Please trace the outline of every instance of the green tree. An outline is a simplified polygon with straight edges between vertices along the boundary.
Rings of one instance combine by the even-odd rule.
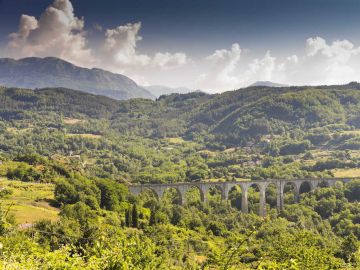
[[[131,217],[129,209],[126,209],[125,212],[125,224],[127,227],[131,227],[132,222],[131,221]]]
[[[346,188],[345,193],[346,198],[350,201],[359,201],[360,199],[360,180],[354,180],[346,184]]]
[[[358,246],[357,239],[353,234],[348,235],[350,236],[345,237],[345,238],[341,246],[341,257],[346,261],[350,263],[356,262],[355,261],[355,254],[358,250]]]
[[[136,204],[134,204],[132,208],[132,227],[137,228],[138,228],[138,213]]]
[[[149,225],[152,226],[156,224],[156,213],[154,208],[152,208],[150,212]]]

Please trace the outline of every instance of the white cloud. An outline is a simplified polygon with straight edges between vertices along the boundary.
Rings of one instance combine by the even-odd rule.
[[[38,27],[38,22],[35,17],[26,15],[22,15],[20,19],[19,28],[18,32],[10,34],[9,36],[10,38],[9,47],[12,48],[16,49],[20,48],[21,49],[25,44],[29,35],[29,33]]]
[[[141,22],[132,24],[130,23],[126,25],[120,26],[114,29],[107,29],[105,36],[104,48],[107,54],[110,58],[114,58],[115,62],[120,65],[125,66],[144,66],[150,63],[151,60],[149,56],[142,54],[138,54],[136,50],[137,42],[143,39],[138,34],[141,27]]]
[[[283,64],[282,69],[283,75],[289,83],[296,84],[337,84],[346,83],[353,80],[360,80],[360,77],[356,71],[360,68],[360,48],[355,46],[354,44],[347,40],[336,40],[330,44],[324,39],[320,37],[315,37],[306,40],[305,54],[303,57],[292,63]]]
[[[196,87],[201,89],[212,90],[225,90],[238,88],[240,81],[238,77],[234,72],[240,59],[241,54],[242,50],[239,44],[235,42],[232,46],[230,50],[223,49],[217,50],[212,54],[206,57],[205,60],[209,69],[206,73],[201,74],[198,79]]]
[[[335,41],[330,45],[327,44],[326,40],[320,37],[311,38],[307,39],[306,46],[308,56],[315,56],[321,54],[334,61],[341,63],[345,63],[349,60],[352,55],[356,55],[360,53],[360,48],[354,48],[354,44],[347,40],[339,40]]]
[[[236,43],[232,45],[230,50],[223,49],[221,50],[217,50],[212,54],[206,57],[205,59],[208,63],[207,67],[208,71],[199,76],[197,82],[196,87],[206,90],[211,90],[217,92],[226,90],[237,89],[241,87],[245,87],[256,81],[270,81],[276,77],[277,66],[276,63],[276,58],[271,55],[270,51],[267,51],[263,58],[256,58],[247,63],[240,61],[242,50],[239,44]]]
[[[84,20],[77,18],[74,14],[73,6],[69,0],[55,0],[53,4],[46,9],[41,15],[39,19],[26,15],[22,15],[20,19],[19,28],[18,32],[9,35],[10,40],[8,44],[9,55],[18,58],[32,56],[56,56],[72,62],[79,65],[89,65],[92,59],[91,55],[91,51],[87,46],[87,42],[85,37],[84,24]]]
[[[152,64],[154,67],[158,67],[163,69],[166,70],[176,68],[182,66],[186,64],[190,61],[185,53],[176,53],[172,54],[168,52],[164,53],[159,52],[154,55],[154,56],[152,60]]]
[[[270,51],[267,51],[265,55],[262,59],[255,59],[250,63],[249,68],[245,73],[244,77],[244,81],[243,85],[248,85],[255,81],[271,81],[273,80],[273,76],[276,68],[276,58],[272,56],[271,55]]]
[[[168,52],[162,53],[163,52],[158,52],[152,57],[148,55],[139,53],[137,50],[137,43],[143,39],[139,34],[141,27],[141,22],[136,23],[129,23],[118,27],[114,29],[109,29],[106,31],[104,45],[104,56],[113,69],[121,70],[124,72],[133,72],[134,70],[141,71],[141,69],[158,68],[163,70],[167,70],[180,67],[188,63],[189,59],[185,53],[178,52],[173,54]]]

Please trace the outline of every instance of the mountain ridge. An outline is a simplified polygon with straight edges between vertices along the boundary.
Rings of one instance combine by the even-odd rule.
[[[33,57],[28,57],[17,60],[10,58],[0,58],[0,84],[9,87],[26,88],[30,89],[47,88],[55,88],[60,87],[72,89],[94,94],[107,96],[111,98],[121,100],[135,98],[143,98],[154,99],[155,97],[147,90],[139,86],[131,79],[123,75],[97,68],[92,69],[80,67],[56,57],[47,57],[43,58]]]

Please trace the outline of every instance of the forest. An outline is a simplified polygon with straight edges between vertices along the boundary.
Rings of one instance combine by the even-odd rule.
[[[0,95],[0,264],[3,269],[289,269],[360,269],[360,83],[338,86],[298,87],[267,87],[257,86],[211,95],[199,92],[161,96],[156,100],[136,99],[121,101],[62,88],[32,90],[1,87]],[[207,203],[201,202],[199,191],[194,189],[187,191],[185,205],[179,205],[179,197],[175,190],[169,189],[160,201],[150,191],[134,196],[128,192],[128,185],[132,184],[213,181],[241,181],[269,179],[326,178],[350,178],[347,184],[337,182],[333,187],[320,187],[310,192],[302,191],[299,203],[295,203],[294,191],[290,185],[285,188],[285,210],[276,210],[276,191],[274,187],[266,190],[267,217],[258,216],[259,190],[252,188],[249,192],[249,214],[241,213],[241,189],[233,188],[229,194],[229,201],[222,201],[218,189],[210,189]]]

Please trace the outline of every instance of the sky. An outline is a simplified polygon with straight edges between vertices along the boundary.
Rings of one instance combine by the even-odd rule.
[[[101,1],[81,0],[0,0],[0,56],[14,58],[55,56],[83,67],[96,67],[127,75],[141,85],[164,85],[174,87],[180,86],[212,92],[220,92],[245,87],[256,81],[270,81],[292,85],[344,84],[353,81],[360,81],[360,0],[354,0],[196,0],[134,0],[130,1],[114,0]]]

